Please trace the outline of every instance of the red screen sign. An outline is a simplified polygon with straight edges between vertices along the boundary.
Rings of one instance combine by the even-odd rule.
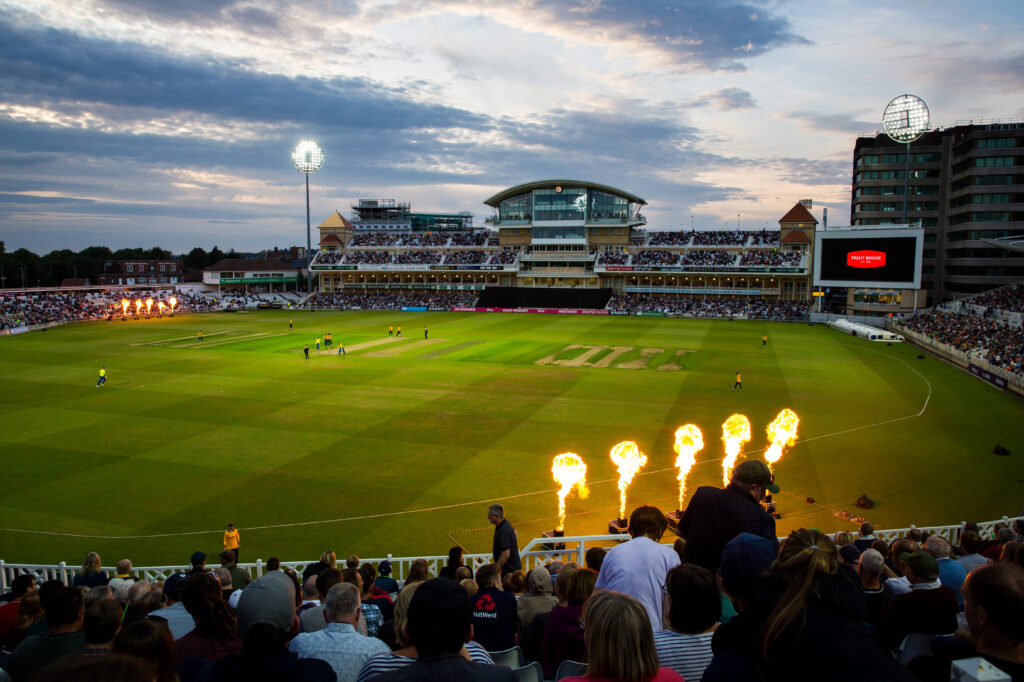
[[[869,250],[861,250],[847,253],[847,264],[849,267],[862,268],[876,268],[885,266],[886,260],[886,253],[881,251]]]

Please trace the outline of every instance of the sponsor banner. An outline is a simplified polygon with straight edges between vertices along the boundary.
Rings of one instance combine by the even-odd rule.
[[[1000,388],[1005,389],[1007,388],[1007,380],[970,362],[969,367],[970,372],[982,379]]]
[[[636,272],[686,272],[690,273],[713,272],[719,273],[726,272],[741,274],[754,273],[805,273],[805,269],[797,267],[753,267],[729,265],[725,266],[659,266],[635,265],[624,269]],[[610,266],[605,269],[609,271],[616,269]]]
[[[632,314],[632,313],[628,311],[618,310],[614,310],[609,312],[609,315],[616,316],[628,316]]]
[[[450,265],[432,265],[428,268],[431,270],[450,271],[462,271],[467,270],[471,271],[475,270],[478,271],[482,270],[491,271],[505,270],[505,266],[501,265],[464,264],[452,264]]]
[[[734,295],[755,296],[770,292],[778,293],[777,290],[764,290],[753,288],[696,288],[674,287],[632,287],[628,286],[623,289],[628,293],[666,293],[716,295]]]
[[[648,317],[663,317],[666,315],[662,312],[650,311],[646,312],[642,311],[636,313],[637,316]]]
[[[298,275],[288,277],[252,277],[230,278],[219,278],[219,284],[256,284],[279,283],[293,283],[298,281]]]
[[[449,308],[445,307],[435,306],[430,306],[427,310],[434,312],[445,312],[449,311]]]
[[[311,270],[316,271],[351,271],[359,269],[357,265],[320,264],[311,265]]]
[[[635,270],[633,266],[611,265],[604,265],[603,269],[610,272],[626,272]]]
[[[429,309],[425,306],[402,306],[401,309],[403,311],[418,311],[416,312],[425,311]]]
[[[21,326],[17,327],[11,328],[9,333],[13,335],[18,334],[26,333],[30,331],[29,327],[25,326]]]
[[[609,315],[609,311],[605,309],[581,309],[559,308],[501,308],[479,307],[455,307],[450,309],[453,312],[482,312],[515,313],[550,314],[598,315]]]
[[[435,286],[437,290],[466,291],[481,291],[485,288],[484,285],[476,285],[470,284],[462,285],[450,284],[452,285],[439,284]]]

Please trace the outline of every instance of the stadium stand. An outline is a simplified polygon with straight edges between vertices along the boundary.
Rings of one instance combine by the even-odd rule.
[[[980,657],[1018,681],[1023,670],[1024,634],[1018,624],[1024,605],[1024,516],[1000,521],[939,527],[883,530],[864,524],[857,544],[849,542],[854,533],[825,534],[800,528],[780,540],[777,562],[771,539],[744,533],[726,544],[719,571],[721,589],[738,609],[721,609],[713,575],[682,557],[682,568],[672,568],[659,580],[669,586],[671,615],[664,630],[651,639],[651,624],[626,575],[618,599],[630,600],[632,616],[615,618],[614,629],[656,652],[657,665],[669,667],[691,680],[758,679],[860,680],[865,671],[884,680],[947,680],[955,660]],[[16,618],[24,603],[41,602],[48,615],[63,613],[60,600],[69,599],[82,609],[80,592],[67,588],[73,576],[64,566],[3,565],[0,631],[15,682],[112,638],[119,618],[124,631],[154,624],[145,615],[172,605],[176,594],[195,619],[195,630],[174,640],[158,638],[171,675],[194,680],[200,668],[243,664],[246,654],[240,642],[264,634],[250,629],[257,621],[276,625],[283,635],[306,606],[295,578],[304,568],[337,574],[323,583],[329,594],[343,577],[326,563],[284,562],[272,572],[261,561],[239,567],[255,580],[229,596],[216,586],[214,574],[201,573],[187,579],[180,566],[132,567],[130,589],[115,591],[111,632],[99,631],[100,607],[87,611],[85,636],[70,637],[68,651],[40,656],[41,640],[31,631],[24,637]],[[568,561],[581,555],[584,542],[614,542],[618,536],[587,536],[558,553],[542,546],[540,537],[523,547],[523,570],[556,582],[562,601],[549,599],[525,629],[556,620],[554,610],[582,613],[586,623],[576,633],[592,657],[599,646],[607,666],[618,657],[606,625],[599,622],[592,590],[572,591],[579,575],[588,572],[587,586],[601,577]],[[346,625],[327,625],[323,635],[302,640],[298,656],[275,655],[275,665],[307,665],[321,660],[346,670],[347,679],[368,679],[415,664],[410,641],[401,636],[388,647]],[[381,631],[401,632],[419,603],[414,594],[429,584],[448,557],[440,554],[431,558],[389,558],[407,585],[397,584],[393,593],[364,586],[364,593],[394,603],[394,614]],[[543,663],[549,673],[579,653],[575,647],[489,651],[471,640],[460,653],[476,665]],[[947,581],[958,583],[964,598],[963,610],[985,610],[987,618],[965,617],[970,635],[925,639],[934,598],[951,595]],[[919,588],[891,596],[875,628],[867,626],[861,616],[865,597],[904,579]],[[447,601],[432,603],[431,615],[449,609],[470,611],[469,594],[446,581]],[[877,564],[888,555],[880,576],[859,566],[863,547]],[[903,644],[884,638],[906,623],[920,623]],[[469,569],[492,566],[490,553],[461,557]],[[114,651],[141,651],[143,640],[114,639]],[[969,559],[971,568],[948,578],[942,568]],[[363,562],[358,572],[375,580],[377,559]],[[818,656],[830,665],[795,668]],[[20,579],[6,592],[15,575],[32,576],[33,580]],[[801,656],[780,655],[798,646]],[[201,656],[190,661],[182,652],[188,650]],[[105,566],[100,571],[112,576],[117,569]],[[834,665],[841,662],[849,669],[844,675]],[[59,622],[75,621],[70,610]],[[696,600],[684,609],[678,600]],[[577,625],[563,618],[562,629]],[[288,637],[273,645],[287,648]],[[86,596],[85,603],[104,604]]]
[[[623,313],[657,312],[665,314],[693,317],[719,317],[776,320],[803,320],[807,318],[808,304],[800,301],[780,301],[773,299],[734,299],[718,298],[670,297],[646,294],[628,294],[621,297],[613,297],[608,304],[609,310]]]
[[[375,293],[371,292],[353,291],[314,294],[305,301],[304,306],[311,309],[331,309],[396,310],[405,307],[424,307],[435,310],[447,310],[454,307],[467,307],[472,306],[478,294],[470,291],[425,291],[395,291]]]
[[[992,365],[1018,375],[1024,375],[1024,332],[1021,328],[969,314],[931,310],[898,321],[898,326],[923,335],[939,343],[944,344],[957,351],[982,358]]]

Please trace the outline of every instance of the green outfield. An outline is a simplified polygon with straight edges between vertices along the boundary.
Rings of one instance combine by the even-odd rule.
[[[884,527],[986,520],[1017,512],[1024,503],[1024,403],[910,346],[865,343],[819,325],[591,316],[393,312],[300,313],[268,312],[206,314],[148,321],[76,324],[0,339],[0,466],[3,494],[0,504],[0,558],[10,562],[77,562],[89,551],[98,550],[107,566],[126,555],[138,565],[185,562],[194,549],[217,553],[224,525],[233,521],[242,532],[241,558],[315,559],[325,549],[365,556],[444,554],[455,541],[478,553],[491,548],[486,505],[501,499],[524,540],[554,526],[557,503],[549,465],[556,454],[576,451],[589,465],[591,496],[568,501],[567,534],[601,533],[618,513],[617,475],[608,452],[617,442],[635,439],[649,460],[628,491],[629,508],[644,502],[673,510],[678,493],[672,446],[675,428],[691,421],[703,430],[705,443],[687,485],[721,484],[721,424],[735,411],[749,416],[754,431],[745,455],[755,457],[767,445],[764,428],[785,406],[799,413],[799,440],[776,467],[781,532],[800,526],[853,530],[833,509],[856,511],[854,500],[864,492],[877,502],[866,518]],[[315,351],[313,338],[327,331],[346,345],[347,356]],[[108,368],[107,386],[94,387],[101,364]],[[390,324],[402,326],[404,339],[387,339]],[[744,392],[730,390],[737,370],[742,371]],[[1009,458],[990,454],[997,443],[1011,450]],[[313,353],[307,361],[300,350],[307,341]]]

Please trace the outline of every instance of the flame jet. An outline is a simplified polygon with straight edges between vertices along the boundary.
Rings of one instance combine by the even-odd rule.
[[[685,495],[685,488],[687,475],[696,462],[696,453],[704,447],[703,437],[699,427],[693,424],[687,424],[678,428],[675,433],[674,449],[677,455],[676,464],[679,472],[677,477],[679,481],[679,495],[678,510],[683,510],[683,502]]]
[[[773,470],[774,465],[782,456],[784,448],[792,445],[796,441],[799,418],[791,409],[785,408],[779,414],[775,420],[768,425],[767,430],[770,445],[764,455],[769,468]]]
[[[565,523],[565,502],[567,498],[575,490],[581,499],[585,499],[590,495],[586,480],[587,466],[577,454],[569,452],[555,456],[552,465],[552,472],[554,479],[560,486],[558,493],[559,509],[559,524],[556,530],[563,531]]]
[[[617,467],[619,474],[618,487],[620,494],[620,509],[618,518],[625,519],[626,501],[626,492],[635,475],[648,462],[645,454],[639,450],[638,445],[632,441],[625,441],[615,445],[610,452],[610,457]]]
[[[722,424],[722,437],[725,447],[726,456],[723,460],[723,485],[728,485],[731,479],[732,472],[743,445],[751,439],[751,425],[749,419],[743,414],[733,414]]]

